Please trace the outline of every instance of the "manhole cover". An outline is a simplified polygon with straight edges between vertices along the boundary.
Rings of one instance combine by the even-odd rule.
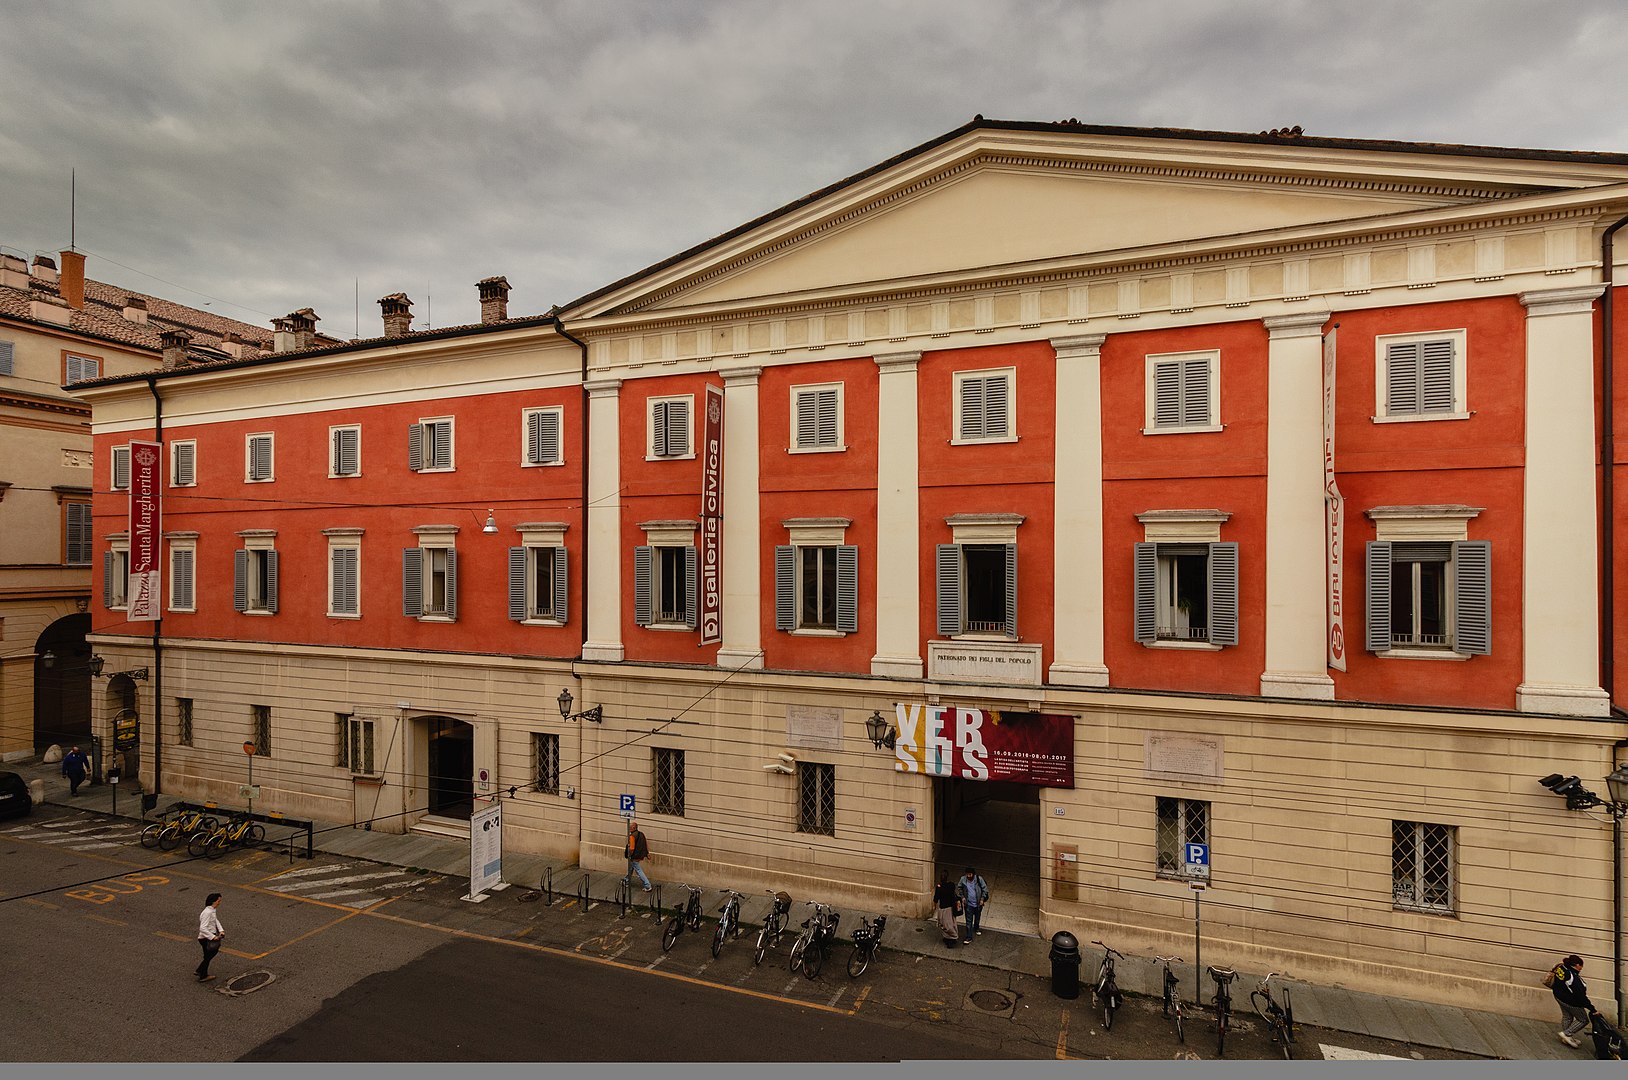
[[[966,1000],[966,1007],[997,1016],[1012,1017],[1015,1007],[1015,998],[1006,992],[990,989],[977,989],[968,993]]]
[[[275,980],[275,975],[268,970],[259,970],[244,973],[231,977],[217,991],[228,996],[240,996],[254,992],[268,985]]]

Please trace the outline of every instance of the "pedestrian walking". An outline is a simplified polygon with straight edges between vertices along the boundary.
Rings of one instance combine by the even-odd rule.
[[[957,919],[961,906],[957,893],[957,886],[953,883],[948,870],[940,874],[940,882],[934,891],[933,898],[937,911],[937,921],[946,948],[952,948],[959,942],[960,934]]]
[[[1576,1036],[1590,1025],[1590,1019],[1595,1010],[1588,996],[1586,985],[1580,975],[1585,962],[1577,955],[1573,954],[1564,958],[1545,978],[1544,983],[1550,987],[1560,1009],[1563,1027],[1558,1033],[1560,1040],[1573,1047],[1581,1046]]]
[[[957,883],[956,890],[964,911],[966,924],[966,939],[970,942],[973,937],[981,933],[981,909],[988,903],[989,891],[987,884],[974,868],[968,866],[964,875]]]
[[[209,894],[199,917],[198,939],[202,950],[202,960],[195,971],[195,975],[200,983],[211,981],[216,977],[209,973],[209,965],[220,949],[225,935],[217,913],[218,906],[222,899],[222,894],[217,892]]]
[[[62,759],[61,770],[62,775],[68,779],[70,786],[70,796],[76,796],[78,789],[85,779],[88,769],[88,761],[85,755],[76,744]]]
[[[622,880],[622,884],[630,884],[632,877],[636,875],[642,883],[643,891],[652,891],[652,886],[641,865],[642,861],[648,856],[648,846],[645,836],[638,828],[635,820],[630,818],[628,822],[628,834],[625,853],[629,870]]]

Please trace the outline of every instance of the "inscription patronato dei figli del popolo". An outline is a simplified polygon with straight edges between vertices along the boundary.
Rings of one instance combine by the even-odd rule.
[[[929,653],[931,678],[1031,685],[1041,686],[1041,648],[1039,644],[983,643],[958,641],[954,643],[929,642]]]

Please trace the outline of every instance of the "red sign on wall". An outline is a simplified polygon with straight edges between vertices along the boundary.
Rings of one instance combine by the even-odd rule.
[[[1004,781],[1060,788],[1074,788],[1073,750],[1075,721],[1072,716],[1026,712],[988,710],[950,706],[896,704],[896,771],[983,781]]]
[[[715,644],[721,642],[721,510],[723,391],[719,386],[706,385],[704,397],[702,437],[702,502],[699,520],[700,531],[698,576],[700,645]]]
[[[128,532],[129,539],[126,619],[130,621],[154,621],[161,618],[161,525],[160,490],[162,446],[155,442],[131,442],[130,447],[130,478]]]

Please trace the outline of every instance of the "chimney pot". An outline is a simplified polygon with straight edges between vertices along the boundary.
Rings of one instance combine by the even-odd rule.
[[[181,329],[170,329],[160,332],[160,342],[162,347],[163,369],[168,370],[190,366],[191,361],[187,358],[186,351],[192,340],[191,334]]]
[[[85,256],[77,251],[67,250],[60,253],[62,264],[60,279],[60,295],[73,309],[82,309],[84,305],[85,281]]]
[[[381,298],[378,302],[381,307],[384,326],[384,337],[389,338],[398,338],[410,333],[412,303],[406,294],[397,292]]]
[[[505,320],[507,316],[507,307],[508,295],[511,287],[505,276],[498,276],[480,280],[477,284],[481,305],[482,324],[489,324]]]
[[[33,260],[31,273],[33,277],[45,283],[55,285],[58,281],[58,273],[55,261],[50,257],[43,255],[36,255]]]
[[[27,291],[30,285],[26,260],[18,256],[0,252],[0,287],[7,287]]]
[[[128,321],[144,325],[148,323],[148,312],[146,298],[132,294],[126,296],[123,306],[123,317]]]
[[[311,308],[304,308],[288,314],[283,319],[274,321],[277,331],[277,352],[284,352],[311,348],[315,343],[315,323],[320,319]],[[285,333],[288,339],[285,344]]]

